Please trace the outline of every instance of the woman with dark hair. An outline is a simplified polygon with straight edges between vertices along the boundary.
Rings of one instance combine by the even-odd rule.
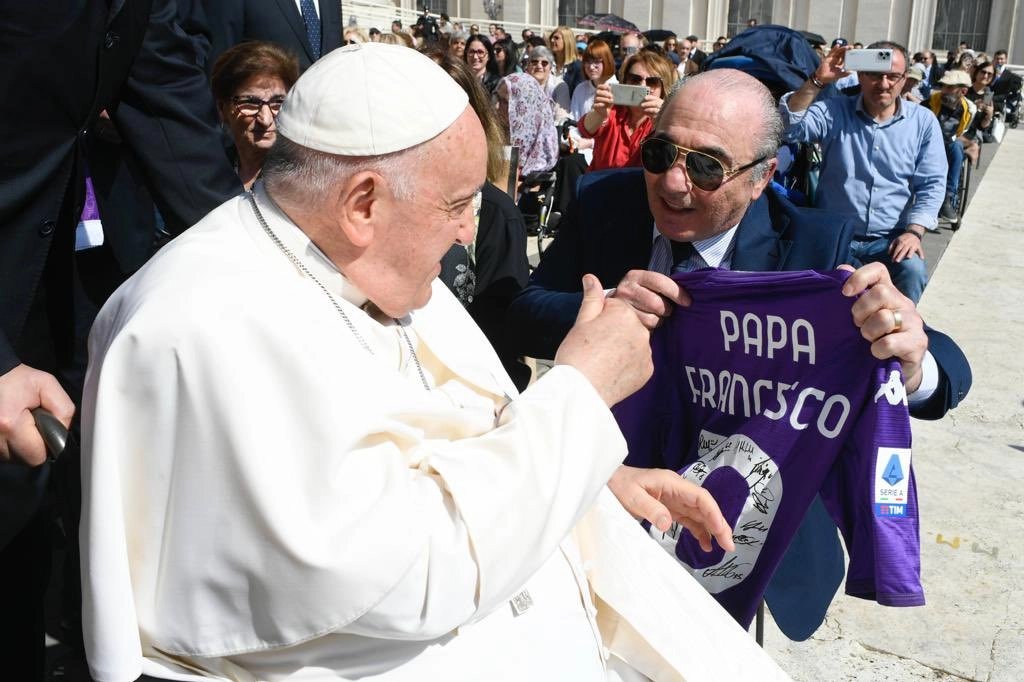
[[[499,76],[503,77],[512,73],[516,73],[518,69],[515,46],[511,38],[507,36],[494,43],[493,48],[495,58],[498,67],[497,71]]]
[[[646,86],[650,91],[640,104],[630,106],[614,104],[610,86],[606,83],[597,87],[593,106],[583,119],[579,128],[582,137],[594,137],[594,152],[589,171],[613,168],[640,166],[640,145],[653,129],[653,120],[661,108],[664,98],[676,81],[678,73],[674,65],[665,58],[652,51],[642,50],[628,57],[621,68],[619,81],[627,85]]]
[[[989,61],[983,61],[976,64],[972,76],[972,84],[965,94],[965,98],[977,105],[977,114],[971,127],[975,134],[982,134],[987,137],[991,137],[992,127],[994,120],[994,107],[992,103],[992,92],[991,87],[995,77],[995,65]]]
[[[522,215],[511,197],[494,184],[504,186],[507,181],[503,152],[507,139],[482,85],[465,63],[440,50],[429,50],[424,53],[437,63],[466,91],[470,105],[480,120],[484,130],[488,149],[488,181],[482,186],[476,234],[470,245],[454,244],[442,259],[440,278],[465,307],[493,346],[504,367],[520,390],[525,390],[531,375],[529,368],[519,361],[508,335],[504,332],[506,311],[512,300],[528,284],[529,268],[526,253],[526,228]]]
[[[480,81],[489,94],[493,94],[494,90],[501,78],[498,73],[498,68],[490,38],[480,34],[470,35],[467,42],[464,55],[466,63],[474,74]]]
[[[221,54],[212,68],[211,86],[221,121],[228,127],[234,143],[236,169],[246,189],[250,189],[260,173],[264,158],[276,138],[276,117],[288,92],[299,76],[298,57],[272,42],[252,41],[238,44]]]

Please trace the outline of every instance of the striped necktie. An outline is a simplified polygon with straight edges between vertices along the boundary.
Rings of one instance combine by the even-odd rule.
[[[669,275],[675,272],[681,272],[697,270],[708,267],[691,242],[674,242],[659,234],[654,241],[650,261],[648,266],[649,270]]]
[[[314,61],[320,58],[321,54],[321,23],[315,7],[312,0],[300,0],[302,17],[305,24],[307,36],[312,49],[313,57]]]

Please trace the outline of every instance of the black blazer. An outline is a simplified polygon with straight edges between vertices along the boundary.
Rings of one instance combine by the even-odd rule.
[[[208,62],[208,69],[212,67],[221,53],[239,43],[250,40],[270,41],[279,44],[297,55],[302,72],[314,62],[314,53],[307,36],[304,22],[295,0],[202,0],[211,34],[211,52]],[[319,12],[321,23],[321,56],[342,45],[342,16],[340,0],[318,0]]]
[[[533,274],[530,285],[511,303],[507,328],[520,353],[550,359],[575,320],[582,300],[582,276],[588,272],[597,276],[605,288],[613,288],[630,269],[646,269],[651,253],[654,220],[649,210],[643,173],[641,169],[617,169],[585,175],[580,183],[577,202],[567,212],[556,237]],[[805,269],[831,269],[847,261],[848,247],[856,228],[849,220],[817,209],[798,208],[769,189],[756,201],[752,203],[739,224],[731,265],[732,269],[750,271],[787,271]],[[767,589],[765,597],[781,630],[793,640],[807,639],[820,625],[845,572],[843,558],[835,526],[819,499],[815,499]],[[938,418],[965,396],[970,384],[970,370],[960,349],[946,336],[929,330],[930,350],[940,368],[940,386],[928,403],[915,409],[914,417]]]
[[[17,105],[9,107],[0,134],[0,375],[18,364],[26,316],[39,287],[45,280],[49,297],[69,296],[74,230],[82,207],[87,141],[100,112],[106,109],[150,190],[172,234],[184,230],[241,188],[223,153],[215,125],[216,115],[205,76],[196,64],[196,49],[174,21],[176,4],[171,0],[70,0],[59,3],[45,0],[4,0],[4,20],[0,24],[0,91],[16,97]],[[150,254],[152,233],[138,234],[125,225],[126,234],[111,228],[106,238],[130,271]]]

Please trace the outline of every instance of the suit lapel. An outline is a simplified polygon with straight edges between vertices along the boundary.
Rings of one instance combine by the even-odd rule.
[[[770,203],[766,189],[764,194],[749,207],[737,230],[736,245],[730,269],[757,272],[783,270],[792,244],[792,240],[781,239],[778,235],[786,233],[790,218],[781,210],[773,217],[769,209]]]
[[[311,63],[314,59],[313,52],[306,33],[305,23],[294,0],[276,0],[278,6],[297,38]]]

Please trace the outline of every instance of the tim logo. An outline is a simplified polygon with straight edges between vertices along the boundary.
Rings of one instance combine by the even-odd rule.
[[[884,397],[889,404],[894,406],[907,403],[905,387],[902,381],[901,375],[898,370],[892,370],[887,381],[879,386],[873,401],[877,403],[880,398]]]
[[[899,516],[901,517],[906,515],[906,505],[879,504],[881,505],[877,505],[879,516]]]

